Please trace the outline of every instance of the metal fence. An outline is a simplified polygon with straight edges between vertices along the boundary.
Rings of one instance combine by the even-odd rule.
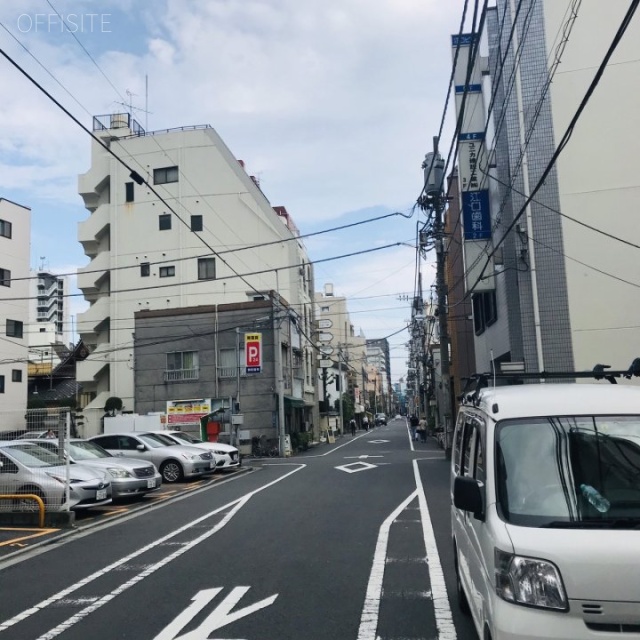
[[[43,506],[46,511],[67,511],[70,507],[71,472],[68,457],[64,455],[68,438],[75,434],[76,414],[67,408],[28,409],[21,424],[25,428],[0,431],[0,512],[25,512],[40,511]],[[17,420],[4,420],[0,414],[0,420],[4,424],[21,425]],[[49,446],[43,447],[43,442]]]

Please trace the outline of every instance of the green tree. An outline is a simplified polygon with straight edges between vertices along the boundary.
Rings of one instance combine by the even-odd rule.
[[[122,411],[124,405],[122,400],[118,397],[110,397],[105,401],[104,411],[107,416],[114,417],[118,411]]]

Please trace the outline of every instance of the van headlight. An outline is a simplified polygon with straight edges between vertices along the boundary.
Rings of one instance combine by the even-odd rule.
[[[496,593],[506,601],[522,605],[562,611],[568,611],[568,606],[566,595],[559,570],[553,563],[540,559],[524,557],[508,553],[496,548],[495,553],[495,563]]]

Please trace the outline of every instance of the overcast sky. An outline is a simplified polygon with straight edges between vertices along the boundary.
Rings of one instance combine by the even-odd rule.
[[[421,163],[440,124],[451,66],[450,34],[458,32],[463,0],[114,0],[108,1],[0,0],[0,47],[89,128],[92,116],[125,110],[118,102],[133,103],[135,116],[148,131],[197,124],[212,124],[238,159],[243,159],[273,205],[285,205],[303,234],[395,211],[409,213],[421,188]],[[77,241],[77,223],[88,215],[77,192],[77,176],[90,166],[90,138],[6,60],[0,57],[0,195],[32,208],[31,265],[66,273],[89,263]],[[416,252],[406,244],[353,258],[321,263],[316,266],[316,291],[333,282],[336,295],[347,295],[354,325],[369,338],[382,338],[400,329],[410,316],[408,297],[413,296]],[[305,242],[312,261],[397,242],[414,243],[417,220],[425,220],[417,210],[411,219],[394,218],[312,238]],[[391,337],[393,381],[404,375],[406,331]],[[424,285],[430,286],[435,270],[423,261]],[[85,307],[81,298],[74,301],[75,312]],[[148,78],[148,114],[146,109],[145,74]],[[64,27],[56,11],[68,22]]]

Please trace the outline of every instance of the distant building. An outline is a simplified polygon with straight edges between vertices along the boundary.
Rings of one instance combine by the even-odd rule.
[[[92,306],[77,317],[78,332],[92,354],[78,365],[78,380],[83,386],[83,402],[88,422],[97,430],[105,401],[110,395],[121,398],[126,410],[135,410],[135,376],[138,369],[134,357],[134,314],[144,310],[165,312],[207,304],[220,305],[266,299],[272,290],[286,299],[299,315],[302,335],[311,337],[313,322],[313,271],[302,242],[286,209],[274,210],[254,177],[250,176],[211,126],[197,126],[147,133],[128,114],[94,117],[94,134],[137,171],[162,195],[175,214],[144,185],[137,184],[126,169],[96,142],[92,143],[91,169],[79,177],[79,191],[90,214],[78,227],[78,238],[91,262],[78,271],[78,286]],[[301,347],[305,397],[315,397],[315,353],[307,338]]]
[[[24,428],[27,399],[27,378],[28,344],[27,336],[28,314],[31,209],[0,197],[0,330],[2,359],[0,357],[0,430],[11,430]]]

